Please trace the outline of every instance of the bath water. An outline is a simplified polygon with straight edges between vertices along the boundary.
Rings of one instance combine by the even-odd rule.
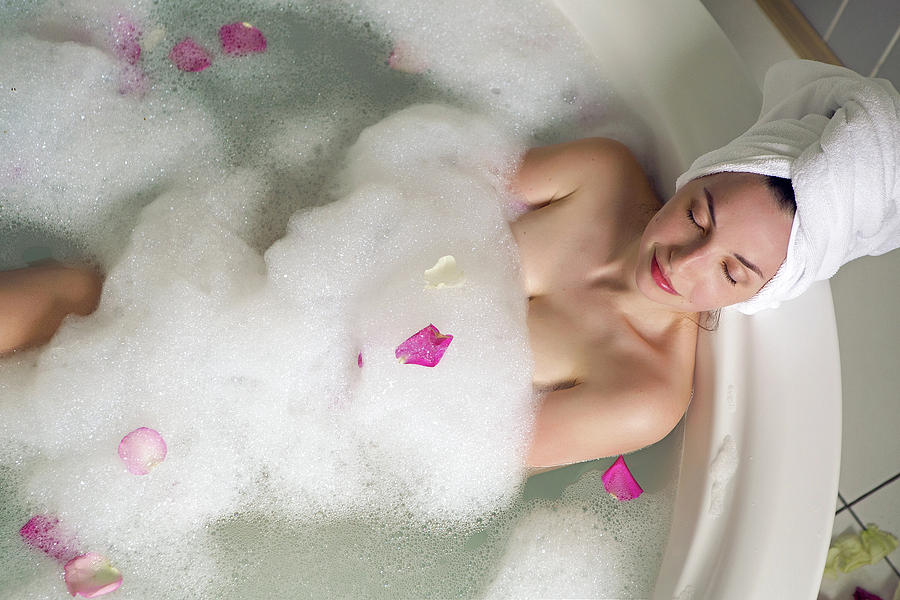
[[[17,531],[34,514],[56,515],[84,550],[105,555],[124,575],[120,598],[387,597],[648,597],[667,536],[680,445],[671,439],[671,465],[643,465],[638,455],[629,463],[647,493],[631,503],[618,503],[603,491],[600,475],[612,458],[525,479],[522,465],[535,409],[518,256],[507,225],[520,209],[505,185],[526,147],[590,134],[611,135],[640,148],[616,114],[614,97],[572,31],[550,5],[505,1],[437,4],[416,2],[6,2],[0,14],[0,268],[15,268],[42,257],[93,262],[106,274],[102,300],[95,314],[68,318],[49,345],[0,360],[0,598],[57,598],[66,592],[59,563],[24,544]],[[140,426],[156,429],[166,441],[169,455],[149,475],[126,472],[115,451],[120,438]],[[429,323],[454,339],[434,368],[397,362],[394,349]],[[265,52],[230,55],[218,39],[219,26],[247,22],[266,36]],[[426,287],[424,272],[445,255],[453,255],[466,277],[461,287]],[[169,51],[187,37],[204,50],[210,65],[199,72],[176,69]]]

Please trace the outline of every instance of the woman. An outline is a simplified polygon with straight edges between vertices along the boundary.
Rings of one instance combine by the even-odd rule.
[[[525,289],[529,297],[528,328],[535,362],[534,383],[545,391],[527,464],[533,467],[551,467],[639,449],[664,437],[680,420],[690,399],[699,313],[748,299],[764,285],[785,258],[793,213],[781,205],[776,191],[762,175],[722,173],[692,181],[663,206],[633,155],[617,141],[595,138],[528,151],[513,184],[533,209],[511,225],[520,249]],[[94,270],[51,263],[0,274],[0,353],[37,345],[49,340],[67,314],[87,315],[97,306],[102,281]]]
[[[535,381],[556,388],[544,396],[528,461],[531,466],[545,467],[631,451],[661,439],[677,423],[688,404],[698,313],[730,305],[749,315],[798,296],[814,282],[830,278],[845,262],[864,255],[880,255],[900,246],[900,96],[889,81],[863,77],[845,68],[797,59],[777,64],[767,72],[761,116],[749,130],[724,147],[701,156],[676,182],[676,194],[660,209],[644,174],[624,148],[608,141],[592,140],[529,152],[516,180],[528,203],[543,207],[512,225],[521,250],[530,304],[529,333],[536,362]]]
[[[528,151],[514,184],[528,203],[536,208],[511,225],[520,249],[525,289],[529,297],[529,339],[535,362],[534,383],[545,390],[527,463],[534,467],[549,467],[633,451],[662,439],[679,422],[690,400],[699,314],[749,299],[763,287],[785,259],[793,216],[792,198],[786,198],[774,179],[747,173],[722,173],[694,180],[683,187],[664,206],[652,190],[648,178],[627,148],[612,140],[591,139]]]
[[[767,76],[762,117],[751,129],[725,147],[702,156],[679,178],[675,195],[663,205],[633,155],[617,141],[595,138],[528,151],[512,184],[532,210],[510,226],[520,248],[525,290],[529,297],[528,327],[535,364],[534,383],[544,392],[526,464],[543,469],[633,451],[660,440],[679,422],[690,400],[698,321],[704,312],[731,305],[749,314],[800,294],[814,281],[830,277],[842,263],[864,254],[880,254],[900,246],[900,97],[888,82],[863,77],[846,69],[807,61],[790,61],[774,66]],[[95,307],[100,293],[99,277],[89,270],[49,265],[0,275],[0,353],[45,342],[68,313],[85,314]]]

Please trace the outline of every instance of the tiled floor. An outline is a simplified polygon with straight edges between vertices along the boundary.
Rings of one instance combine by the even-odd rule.
[[[900,537],[900,249],[883,256],[863,258],[844,266],[831,282],[837,318],[841,352],[843,407],[842,462],[833,536],[849,531],[859,532],[869,522]],[[755,0],[701,0],[731,40],[756,80],[761,83],[766,69],[775,62],[796,56],[757,6]],[[900,553],[899,549],[878,563],[841,576],[836,580],[824,579],[818,600],[850,600],[857,585],[890,600],[900,582]]]

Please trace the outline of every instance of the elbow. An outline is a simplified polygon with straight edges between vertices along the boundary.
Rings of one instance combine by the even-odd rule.
[[[642,411],[633,426],[635,443],[633,448],[618,453],[622,454],[637,450],[654,444],[666,438],[675,428],[682,419],[684,412],[670,403],[659,402],[648,406],[646,410]]]
[[[597,404],[598,409],[571,419],[557,419],[546,405],[538,414],[532,439],[525,461],[527,468],[546,470],[584,461],[630,453],[644,448],[662,440],[678,425],[684,413],[677,404],[666,402],[661,395],[659,401],[653,400],[636,406],[632,404],[624,410],[610,410],[602,403]]]
[[[66,312],[83,316],[92,313],[98,306],[102,292],[103,280],[99,272],[89,267],[66,268],[66,274],[68,278],[63,287],[66,306]]]

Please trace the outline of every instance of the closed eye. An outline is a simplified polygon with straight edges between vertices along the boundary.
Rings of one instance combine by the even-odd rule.
[[[734,278],[732,278],[729,272],[727,267],[727,263],[723,260],[722,265],[722,266],[725,278],[727,279],[732,286],[736,286],[737,282]]]
[[[694,216],[692,207],[687,210],[687,216],[690,222],[696,226],[700,231],[705,231],[703,227],[699,225]]]

